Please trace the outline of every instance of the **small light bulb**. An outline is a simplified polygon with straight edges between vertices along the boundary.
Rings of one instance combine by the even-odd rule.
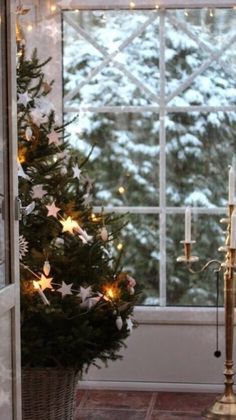
[[[155,9],[157,9],[158,10],[160,6],[157,4],[155,5]]]
[[[185,8],[184,15],[186,16],[190,15],[189,14],[188,10],[186,9]]]
[[[117,246],[117,250],[121,251],[123,248],[123,244],[121,243],[120,242]]]
[[[131,1],[129,4],[130,8],[133,8],[131,9],[135,8],[136,5],[135,2]]]
[[[118,191],[120,194],[124,194],[125,192],[125,188],[122,186],[121,185],[118,189]]]
[[[53,12],[55,12],[57,7],[55,6],[57,5],[51,5],[50,10]]]
[[[27,31],[30,32],[33,30],[33,27],[30,23],[27,27]]]
[[[91,219],[95,221],[96,219],[96,214],[94,213],[91,214]]]
[[[210,9],[209,12],[210,17],[213,17],[214,15],[214,13],[212,9]]]
[[[81,11],[79,9],[75,9],[75,12],[78,13]]]

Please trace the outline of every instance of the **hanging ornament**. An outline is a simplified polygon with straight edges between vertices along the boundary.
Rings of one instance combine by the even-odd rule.
[[[27,91],[23,93],[19,93],[18,96],[18,104],[21,104],[25,106],[23,107],[27,107],[28,104],[32,99],[29,95]]]
[[[29,205],[25,207],[21,207],[21,213],[23,216],[27,216],[33,212],[35,208],[35,201],[33,201],[33,202],[29,204]]]
[[[19,160],[19,158],[17,158],[18,170],[18,177],[21,177],[27,180],[30,180],[30,177],[25,173]]]
[[[43,271],[46,277],[47,276],[50,274],[51,267],[50,264],[48,260],[47,259],[44,263],[43,267]]]
[[[27,127],[25,133],[25,137],[27,141],[30,141],[32,138],[33,133],[31,128],[29,127]]]
[[[67,167],[65,166],[63,166],[60,171],[60,172],[62,176],[67,175]]]
[[[43,198],[44,195],[48,193],[43,189],[43,185],[41,184],[40,184],[38,185],[33,186],[32,191],[32,196],[33,198],[37,198],[39,199]]]
[[[132,332],[133,328],[133,323],[130,317],[128,317],[126,321],[127,329],[130,333]]]
[[[46,95],[47,94],[51,92],[52,88],[52,87],[49,83],[45,82],[42,83],[43,91]]]
[[[45,274],[41,274],[41,278],[39,282],[38,282],[40,285],[43,292],[46,288],[52,289],[53,287],[51,283],[53,280],[53,278],[48,278],[43,275]]]
[[[56,206],[54,201],[52,204],[48,205],[46,205],[46,207],[48,210],[47,218],[48,217],[52,216],[56,218],[57,218],[57,214],[61,209],[57,207]]]
[[[73,173],[73,178],[77,178],[78,180],[80,179],[81,171],[77,164],[72,167]]]
[[[108,232],[105,226],[103,226],[100,230],[100,236],[102,240],[102,241],[106,242],[108,239]]]
[[[122,316],[118,316],[116,319],[116,326],[118,330],[121,330],[123,326],[123,321],[121,317]]]
[[[73,284],[71,283],[72,284],[67,284],[63,281],[62,280],[62,285],[58,290],[57,288],[57,292],[61,293],[63,298],[64,297],[67,295],[72,295],[71,289]]]
[[[49,144],[48,142],[49,146],[51,144],[55,144],[57,147],[60,143],[60,142],[58,134],[54,129],[52,132],[47,135],[47,136],[49,140]]]
[[[27,241],[26,240],[23,235],[20,235],[19,238],[19,259],[22,260],[22,259],[28,252],[28,245],[29,245]]]
[[[62,232],[68,232],[72,234],[73,234],[74,229],[77,229],[79,225],[78,224],[75,220],[71,220],[73,219],[69,216],[66,220],[63,220],[59,222],[61,223],[63,227]]]

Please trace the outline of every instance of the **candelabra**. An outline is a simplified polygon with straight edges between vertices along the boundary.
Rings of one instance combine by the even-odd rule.
[[[236,266],[235,256],[236,254],[236,206],[230,203],[234,201],[231,197],[228,209],[228,217],[220,221],[228,226],[226,234],[225,245],[219,248],[219,251],[224,253],[225,257],[223,262],[218,260],[211,260],[199,270],[194,270],[191,265],[200,259],[196,256],[192,255],[192,246],[195,242],[191,240],[191,210],[187,207],[185,214],[185,240],[181,242],[184,244],[184,255],[176,260],[186,264],[190,272],[197,273],[205,270],[212,265],[216,265],[214,271],[224,272],[224,302],[225,324],[225,368],[224,373],[225,377],[224,386],[224,393],[214,402],[212,406],[203,413],[204,417],[209,419],[236,420],[236,396],[233,390],[233,346],[234,324],[234,307],[235,300],[234,273]],[[230,187],[232,186],[231,171],[229,177]],[[230,188],[229,193],[232,197],[232,188]]]

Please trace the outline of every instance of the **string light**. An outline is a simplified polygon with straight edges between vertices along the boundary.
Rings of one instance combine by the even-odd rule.
[[[160,7],[157,3],[155,6],[155,10],[156,8],[158,10]]]
[[[50,8],[51,12],[55,12],[57,8],[57,7],[54,3],[53,6],[52,4]]]
[[[189,12],[186,8],[184,11],[184,15],[187,17],[189,14]]]
[[[129,5],[131,9],[135,8],[136,5],[135,2],[131,1],[129,4]]]
[[[213,9],[210,9],[209,12],[210,17],[213,17],[214,16],[214,12]]]
[[[33,28],[32,24],[28,24],[27,27],[27,31],[30,32],[34,29]]]
[[[122,186],[121,185],[118,189],[118,191],[120,194],[124,194],[125,192],[125,188]]]
[[[79,9],[75,9],[75,12],[78,13],[81,11]]]
[[[118,243],[117,248],[117,250],[121,251],[123,248],[123,244],[122,243]]]

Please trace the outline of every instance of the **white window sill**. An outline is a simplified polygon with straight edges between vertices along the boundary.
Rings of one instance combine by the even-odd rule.
[[[216,325],[216,308],[198,307],[147,307],[137,306],[134,311],[134,317],[136,321],[140,324],[152,324],[189,325],[187,324],[196,325]],[[219,321],[220,325],[224,325],[224,308],[220,307],[219,310]]]

